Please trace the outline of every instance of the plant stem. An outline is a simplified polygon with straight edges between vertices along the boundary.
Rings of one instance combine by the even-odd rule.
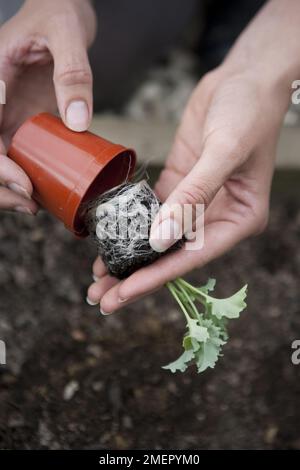
[[[177,302],[180,306],[186,318],[187,322],[189,322],[190,318],[190,317],[186,309],[184,304],[183,304],[177,291],[176,285],[173,281],[169,281],[166,285],[166,286],[169,290]]]
[[[199,312],[198,312],[197,308],[194,303],[190,296],[189,296],[187,291],[186,288],[183,287],[179,281],[180,281],[180,279],[176,279],[174,282],[180,290],[181,291],[183,296],[190,307],[190,311],[191,315],[194,319],[198,319]]]
[[[183,279],[182,278],[178,278],[176,281],[186,289],[195,294],[199,297],[203,296],[201,297],[207,298],[207,295],[204,293],[199,289],[195,287]]]

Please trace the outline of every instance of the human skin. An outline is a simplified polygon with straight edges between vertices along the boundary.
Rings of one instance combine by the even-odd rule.
[[[159,288],[167,282],[205,264],[229,250],[243,239],[261,232],[267,224],[270,192],[277,142],[282,122],[290,100],[291,84],[300,74],[299,46],[300,42],[300,2],[296,0],[271,0],[258,14],[242,34],[226,58],[223,64],[202,78],[189,100],[176,135],[174,143],[155,188],[158,195],[164,203],[160,212],[152,225],[150,243],[155,250],[162,252],[174,243],[174,239],[160,240],[157,234],[158,225],[166,221],[165,208],[177,203],[195,205],[199,203],[205,204],[204,247],[196,251],[181,250],[166,255],[151,265],[139,270],[121,282],[108,275],[102,262],[98,257],[93,266],[94,283],[88,289],[88,302],[92,304],[100,303],[100,309],[103,314],[109,314],[137,299]],[[181,235],[182,229],[175,213],[172,219],[174,232]]]
[[[31,197],[33,188],[30,180],[23,170],[6,155],[7,147],[14,132],[27,117],[43,111],[55,112],[58,106],[61,117],[66,125],[75,131],[82,131],[87,129],[90,123],[93,108],[92,89],[92,75],[87,55],[87,48],[92,43],[96,30],[96,19],[89,0],[27,0],[17,14],[0,28],[0,79],[6,83],[6,105],[0,105],[0,209],[13,210],[33,215],[37,213],[38,207]]]

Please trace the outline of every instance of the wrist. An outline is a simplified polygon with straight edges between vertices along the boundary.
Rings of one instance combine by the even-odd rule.
[[[252,76],[262,89],[269,89],[285,102],[289,102],[291,90],[291,86],[294,80],[300,78],[300,58],[299,54],[300,32],[299,26],[300,20],[300,4],[299,0],[272,0],[267,3],[250,23],[241,35],[226,58],[223,64],[224,68],[232,73],[242,73],[250,77]]]

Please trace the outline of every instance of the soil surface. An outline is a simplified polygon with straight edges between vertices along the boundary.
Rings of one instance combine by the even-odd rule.
[[[108,318],[99,315],[97,307],[90,307],[85,302],[86,289],[91,280],[90,270],[95,248],[86,241],[77,240],[47,214],[41,212],[35,220],[12,214],[0,214],[0,339],[7,343],[7,366],[0,366],[0,448],[25,449],[104,449],[157,448],[197,449],[242,448],[261,449],[300,448],[300,367],[291,363],[291,342],[300,338],[300,295],[299,291],[300,265],[300,199],[290,191],[300,184],[287,182],[288,191],[282,191],[282,177],[273,198],[269,228],[260,237],[244,242],[229,254],[187,277],[200,285],[210,276],[217,278],[217,295],[227,296],[247,282],[249,286],[249,306],[240,319],[232,323],[230,330],[231,338],[217,367],[199,376],[192,369],[183,374],[173,375],[160,367],[179,356],[184,322],[169,293],[164,289]]]

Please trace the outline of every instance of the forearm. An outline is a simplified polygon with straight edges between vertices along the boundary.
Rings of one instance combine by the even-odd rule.
[[[293,80],[300,76],[300,0],[270,0],[260,11],[254,18],[238,39],[226,59],[224,65],[234,68],[238,71],[249,71],[258,76],[266,83],[275,84],[288,90]]]

